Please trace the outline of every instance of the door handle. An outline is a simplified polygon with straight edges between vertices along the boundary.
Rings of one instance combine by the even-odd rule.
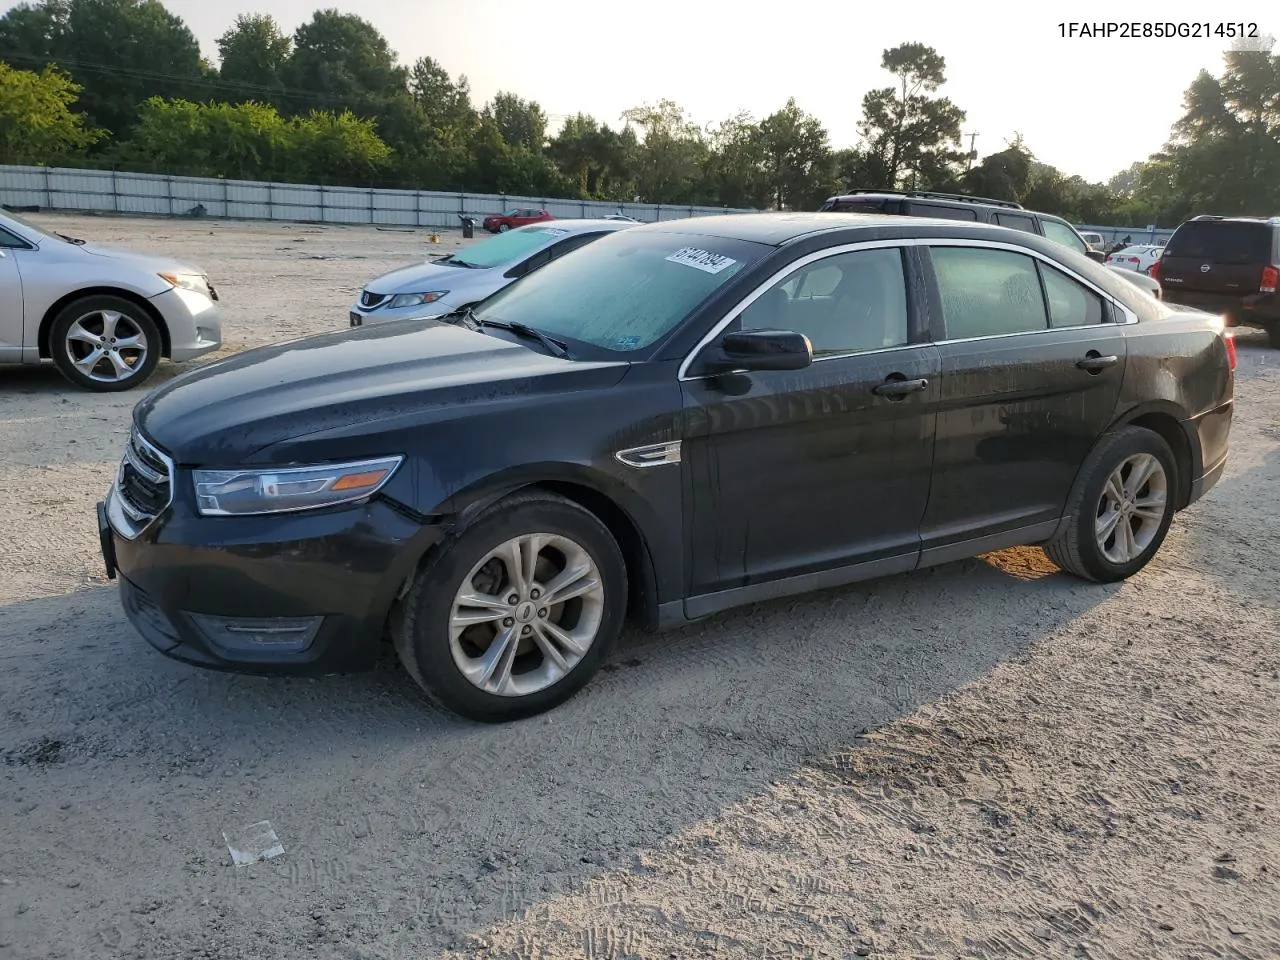
[[[1091,350],[1087,356],[1083,359],[1077,362],[1076,366],[1081,369],[1093,374],[1099,373],[1104,369],[1114,365],[1118,362],[1118,356],[1102,356]]]
[[[889,380],[872,388],[874,394],[892,399],[900,399],[912,393],[924,390],[928,385],[929,380],[921,378],[912,380],[900,379]]]

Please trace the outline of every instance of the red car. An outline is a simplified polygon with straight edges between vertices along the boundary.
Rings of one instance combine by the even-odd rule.
[[[484,218],[482,226],[486,230],[493,233],[505,232],[513,228],[555,219],[546,209],[526,208],[520,208],[507,211],[502,214],[491,215]]]

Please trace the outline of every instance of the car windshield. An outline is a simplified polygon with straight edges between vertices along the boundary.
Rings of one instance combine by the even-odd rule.
[[[1175,232],[1166,246],[1164,256],[1168,258],[1190,258],[1222,264],[1245,265],[1271,262],[1271,231],[1267,224],[1214,221],[1199,221],[1185,223]]]
[[[486,269],[508,264],[545,246],[566,232],[549,227],[515,229],[482,241],[446,258],[450,262],[465,266]]]
[[[568,339],[613,353],[628,353],[649,347],[672,331],[717,289],[772,248],[757,243],[681,233],[651,232],[637,228],[610,234],[565,257],[555,261],[490,297],[475,311],[479,319],[503,323],[519,322],[551,336]]]
[[[49,229],[38,226],[27,219],[9,210],[3,210],[3,217],[26,228],[27,232],[32,232],[41,237],[55,237],[65,242],[78,245],[83,244],[81,240],[54,232]]]

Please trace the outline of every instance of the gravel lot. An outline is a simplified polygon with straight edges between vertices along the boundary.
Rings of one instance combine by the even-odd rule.
[[[92,510],[111,480],[136,394],[103,398],[71,390],[52,369],[0,370],[0,958],[580,957],[1225,958],[1280,957],[1280,662],[1276,578],[1280,573],[1280,354],[1243,332],[1232,459],[1222,484],[1178,520],[1154,565],[1123,586],[1089,586],[1060,575],[1038,549],[1008,551],[926,572],[749,608],[660,638],[632,635],[589,689],[552,715],[498,728],[472,725],[427,708],[392,658],[367,677],[271,680],[211,674],[164,660],[131,631],[101,570]],[[227,351],[346,326],[346,306],[365,279],[427,253],[424,234],[353,228],[44,217],[72,235],[179,256],[209,269],[225,299]],[[286,853],[268,862],[233,868],[221,833],[264,819],[274,824]]]

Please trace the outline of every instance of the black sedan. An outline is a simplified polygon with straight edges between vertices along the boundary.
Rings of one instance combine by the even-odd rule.
[[[1065,571],[1096,581],[1116,581],[1138,572],[1159,549],[1174,514],[1202,496],[1223,473],[1232,414],[1235,350],[1217,317],[1173,311],[1082,255],[1028,233],[988,225],[850,214],[761,214],[666,221],[611,234],[454,316],[328,334],[247,352],[177,378],[139,402],[117,479],[98,513],[104,556],[134,627],[163,653],[204,667],[274,673],[346,672],[371,666],[387,633],[412,677],[446,707],[480,721],[519,718],[553,707],[583,686],[607,656],[629,614],[651,630],[682,624],[739,605],[939,564],[1016,544],[1041,544]]]

